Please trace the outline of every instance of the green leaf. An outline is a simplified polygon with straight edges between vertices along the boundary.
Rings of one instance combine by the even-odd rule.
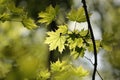
[[[24,12],[23,8],[17,7],[16,7],[14,2],[12,0],[11,3],[7,5],[7,8],[11,11],[12,15],[19,15],[20,16],[24,14]]]
[[[10,14],[6,13],[2,13],[4,14],[0,14],[0,20],[3,21],[11,19],[10,18]]]
[[[79,53],[77,51],[73,50],[72,49],[71,54],[75,60],[76,59],[79,57]]]
[[[37,21],[41,23],[46,23],[46,25],[48,25],[54,20],[55,20],[56,15],[58,10],[57,8],[53,8],[51,5],[45,10],[47,11],[41,12],[39,14],[39,18],[41,18]]]
[[[86,36],[88,34],[88,30],[86,30],[82,29],[80,32],[81,37],[82,36]]]
[[[66,66],[66,62],[64,61],[60,62],[59,58],[58,61],[54,62],[56,63],[51,63],[51,71],[54,72],[60,72],[64,71],[67,67]]]
[[[88,39],[87,42],[89,45],[87,46],[88,50],[89,51],[93,51],[94,49],[93,48],[93,44],[91,39]],[[95,40],[97,52],[100,48],[101,42],[100,40]]]
[[[46,79],[50,78],[50,72],[47,71],[49,70],[42,70],[44,71],[40,71],[38,75],[37,80],[48,80]]]
[[[56,49],[58,47],[59,52],[61,52],[62,54],[62,52],[65,47],[64,45],[66,41],[66,36],[62,36],[60,32],[57,31],[55,32],[50,31],[52,32],[47,32],[48,36],[45,41],[45,42],[47,45],[48,43],[50,48],[48,49],[52,50]]]
[[[72,21],[81,22],[85,22],[86,21],[86,17],[84,12],[84,8],[82,7],[81,6],[78,10],[74,9],[71,10],[68,14],[67,18]]]
[[[85,50],[82,46],[81,48],[77,47],[76,48],[71,50],[71,54],[75,60],[76,59],[79,57],[83,57],[85,53],[84,52]]]
[[[84,77],[88,75],[89,74],[87,70],[83,69],[83,67],[81,66],[77,68],[72,68],[72,69],[74,73],[74,75],[81,77]]]
[[[29,18],[24,18],[22,21],[22,22],[24,26],[25,27],[29,29],[33,29],[37,28],[37,26],[34,21],[33,19]]]
[[[63,34],[66,34],[68,31],[68,27],[65,25],[61,25],[57,27],[59,28],[57,31]]]
[[[68,41],[68,45],[70,49],[75,49],[73,48],[77,47],[81,48],[83,46],[83,42],[82,38],[75,38],[73,41],[72,38],[70,38],[66,41]]]

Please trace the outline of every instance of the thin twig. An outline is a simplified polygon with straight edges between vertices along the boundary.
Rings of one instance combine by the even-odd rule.
[[[94,66],[93,62],[92,61],[92,60],[85,56],[84,56],[89,62],[90,60],[90,63]],[[102,80],[103,80],[103,79],[99,72],[98,71],[97,69],[97,73],[101,79]]]
[[[95,77],[97,69],[97,53],[95,40],[93,32],[90,21],[87,9],[86,1],[84,0],[82,0],[83,6],[85,13],[88,25],[88,29],[90,30],[91,37],[93,45],[94,53],[94,69],[92,77],[92,80],[95,80]]]

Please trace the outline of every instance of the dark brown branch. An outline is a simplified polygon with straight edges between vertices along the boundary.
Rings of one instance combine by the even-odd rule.
[[[90,61],[91,64],[94,65],[92,61],[90,60],[92,59],[87,58],[89,57],[83,56],[89,61]],[[103,79],[99,72],[98,71],[97,69],[97,73],[101,79],[102,80],[103,80]]]
[[[86,17],[88,25],[88,28],[90,32],[93,45],[94,53],[94,69],[92,77],[92,80],[95,80],[95,77],[97,69],[97,53],[95,40],[92,28],[90,21],[89,16],[87,9],[86,1],[84,0],[82,0],[83,5]]]

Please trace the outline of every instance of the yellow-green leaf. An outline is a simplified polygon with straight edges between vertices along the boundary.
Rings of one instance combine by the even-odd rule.
[[[64,61],[60,62],[60,60],[56,61],[56,62],[51,64],[51,71],[54,72],[61,72],[65,70],[66,68],[66,62]]]
[[[24,14],[24,12],[23,8],[17,7],[16,7],[14,2],[12,0],[11,3],[7,5],[7,8],[11,11],[12,15],[19,15],[20,16]]]
[[[68,27],[65,25],[61,25],[57,27],[59,28],[57,31],[63,34],[66,34],[68,31]]]
[[[55,19],[57,12],[57,8],[53,8],[51,5],[45,10],[47,11],[41,12],[39,13],[39,17],[40,19],[37,21],[41,23],[46,23],[46,25],[48,25]]]
[[[86,36],[88,34],[88,30],[86,30],[82,29],[80,32],[81,37],[82,36]]]
[[[93,44],[91,39],[88,39],[87,41],[89,45],[88,47],[87,45],[88,51],[93,51],[94,49],[93,48]],[[101,41],[99,40],[95,40],[97,52],[99,50],[101,45]]]
[[[82,7],[81,6],[78,10],[74,9],[71,10],[68,14],[67,18],[72,21],[81,22],[85,22],[86,21],[86,17],[84,12],[84,8]]]
[[[49,49],[52,50],[56,49],[58,47],[59,52],[61,52],[62,54],[62,52],[65,47],[64,45],[66,40],[66,36],[62,36],[61,33],[57,32],[47,32],[48,36],[45,41],[46,44],[49,44]]]
[[[6,13],[2,13],[4,14],[0,14],[0,20],[5,21],[5,20],[9,20],[10,18],[10,14]]]
[[[50,78],[50,72],[47,71],[49,70],[42,70],[44,71],[40,71],[38,75],[37,80],[48,80],[46,79]]]
[[[68,45],[69,43],[68,47],[69,45],[70,49],[75,49],[73,48],[77,47],[81,48],[83,46],[83,42],[82,38],[75,38],[73,41],[70,37],[68,40]]]
[[[86,70],[81,66],[77,68],[72,68],[75,75],[81,77],[87,76],[89,74],[87,70]]]
[[[37,26],[34,21],[33,19],[29,18],[24,18],[22,22],[24,26],[25,27],[29,29],[33,29],[37,28]]]

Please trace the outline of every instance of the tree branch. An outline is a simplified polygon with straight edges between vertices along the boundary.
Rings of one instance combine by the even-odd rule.
[[[90,61],[91,64],[94,65],[92,61],[90,60],[92,59],[87,58],[89,57],[83,56],[89,61]],[[103,80],[103,79],[99,72],[98,71],[97,69],[97,73],[101,79],[102,80]]]
[[[88,29],[89,29],[92,41],[93,45],[94,53],[94,69],[92,77],[92,80],[95,80],[95,77],[97,69],[97,53],[95,40],[92,28],[90,21],[89,16],[87,9],[86,1],[84,0],[82,0],[83,6],[85,13],[88,25]]]

